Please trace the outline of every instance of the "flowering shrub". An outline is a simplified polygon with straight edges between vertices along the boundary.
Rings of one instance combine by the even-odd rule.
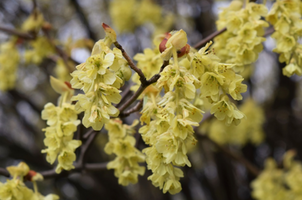
[[[302,75],[302,48],[301,44],[302,28],[302,2],[298,0],[277,0],[269,10],[263,3],[232,1],[229,6],[221,10],[216,23],[218,31],[208,39],[204,39],[198,46],[190,44],[190,35],[182,29],[172,31],[164,30],[170,27],[177,18],[176,14],[165,12],[164,8],[148,0],[114,0],[109,3],[109,13],[112,19],[112,24],[120,34],[133,31],[147,24],[151,26],[158,35],[154,34],[153,47],[147,48],[131,57],[119,42],[119,35],[108,24],[102,23],[106,36],[96,42],[85,39],[63,43],[51,37],[52,26],[46,19],[36,6],[21,27],[21,31],[5,29],[0,29],[13,35],[4,43],[0,44],[0,91],[5,92],[12,90],[18,82],[17,71],[20,63],[27,65],[42,65],[47,58],[55,62],[54,77],[49,75],[51,88],[60,95],[56,104],[50,102],[46,103],[40,117],[47,122],[44,128],[44,149],[40,151],[46,155],[46,162],[56,166],[54,170],[39,173],[32,171],[23,161],[17,166],[9,166],[1,174],[13,177],[0,185],[0,200],[19,199],[60,199],[57,195],[50,194],[45,197],[37,191],[36,181],[70,173],[113,169],[119,184],[125,186],[138,183],[140,177],[148,173],[148,179],[164,193],[176,194],[182,191],[185,169],[197,163],[194,157],[199,139],[209,141],[213,148],[206,151],[219,150],[242,164],[255,177],[251,184],[253,198],[261,200],[268,199],[301,199],[301,162],[294,160],[294,151],[286,152],[283,161],[283,168],[278,167],[276,162],[272,158],[268,158],[262,171],[245,158],[226,147],[230,145],[239,150],[248,144],[259,145],[265,140],[264,126],[266,115],[261,105],[246,94],[250,89],[254,65],[264,48],[263,43],[271,32],[277,46],[273,51],[279,54],[279,61],[286,64],[282,71],[284,76]],[[105,158],[109,159],[108,163],[88,163],[86,154],[96,137],[102,133],[107,133],[108,137],[100,142],[100,151],[106,153]],[[80,64],[72,58],[72,53],[77,47],[89,51],[89,57]],[[34,190],[29,189],[25,184],[26,181],[32,181]]]

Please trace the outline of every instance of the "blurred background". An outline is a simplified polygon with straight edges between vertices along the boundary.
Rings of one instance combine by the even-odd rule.
[[[29,40],[19,40],[18,47],[20,58],[16,72],[15,85],[0,92],[0,167],[3,168],[24,161],[35,171],[45,171],[53,168],[46,160],[42,153],[44,134],[41,130],[47,126],[41,118],[41,112],[47,102],[56,103],[58,96],[51,88],[49,82],[49,75],[56,76],[57,71],[62,70],[60,66],[68,64],[74,67],[79,63],[85,62],[94,43],[105,36],[102,26],[103,21],[117,31],[119,42],[131,57],[148,47],[153,48],[153,39],[156,35],[179,29],[185,30],[188,36],[188,42],[192,46],[212,33],[216,31],[216,20],[221,8],[229,5],[230,1],[198,0],[152,0],[148,1],[126,0],[38,0],[36,5],[52,28],[46,32],[54,43],[68,54],[68,63],[62,61],[57,52],[53,49],[43,53],[49,47],[44,43],[37,44]],[[271,157],[281,164],[283,154],[290,149],[296,149],[298,160],[302,155],[302,122],[302,86],[301,77],[295,76],[289,78],[281,74],[283,65],[278,62],[278,55],[271,52],[275,45],[271,37],[264,42],[264,51],[260,54],[257,62],[248,68],[245,82],[248,86],[248,90],[244,95],[244,101],[238,103],[250,118],[244,122],[244,127],[234,129],[223,125],[208,117],[197,132],[198,146],[188,155],[192,163],[192,168],[184,168],[185,177],[181,181],[183,190],[177,195],[164,194],[146,178],[151,174],[147,169],[144,176],[140,177],[138,184],[125,187],[119,185],[112,169],[96,172],[74,173],[68,176],[64,175],[39,183],[39,191],[43,194],[54,193],[59,195],[61,200],[123,199],[192,200],[202,199],[207,200],[252,200],[250,184],[255,177],[241,162],[228,156],[226,152],[234,152],[243,157],[259,169],[263,169],[264,159]],[[29,0],[0,0],[0,26],[20,30],[23,23],[33,11],[33,2]],[[87,156],[88,163],[109,161],[113,159],[104,153],[103,149],[107,139],[107,134],[99,134]],[[10,40],[11,35],[0,31],[0,44]],[[130,125],[134,118],[138,118],[139,114],[134,114],[123,120]],[[140,140],[139,150],[146,146]],[[6,177],[0,177],[0,182],[5,182]],[[85,128],[80,125],[79,130],[85,132]],[[223,148],[217,148],[211,141]],[[39,51],[42,55],[35,58]],[[267,2],[269,8],[272,2]],[[46,34],[38,32],[42,36]]]

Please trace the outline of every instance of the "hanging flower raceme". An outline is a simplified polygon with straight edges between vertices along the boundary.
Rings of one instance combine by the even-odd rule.
[[[251,188],[253,189],[252,194],[253,198],[257,200],[263,200],[272,199],[276,200],[293,199],[301,199],[302,197],[301,187],[302,181],[302,166],[301,162],[294,160],[295,152],[291,150],[286,152],[283,158],[283,164],[284,168],[280,169],[277,165],[276,161],[271,158],[268,158],[265,163],[265,169],[261,173],[251,184]]]
[[[79,94],[71,99],[77,102],[75,106],[77,112],[85,112],[82,123],[86,127],[91,127],[95,130],[101,130],[104,124],[108,123],[111,117],[115,117],[119,115],[119,110],[112,105],[112,103],[118,104],[121,99],[119,88],[130,78],[129,68],[125,59],[124,61],[121,51],[115,47],[112,51],[110,47],[116,39],[116,34],[108,25],[103,24],[106,34],[105,39],[100,40],[94,45],[91,56],[83,63],[77,66],[75,71],[71,74],[72,76],[71,84],[73,88],[83,90],[84,94]]]
[[[244,146],[246,143],[250,142],[256,145],[260,144],[264,138],[264,132],[262,127],[264,122],[265,117],[263,109],[258,105],[251,99],[247,99],[239,108],[246,116],[247,119],[243,119],[239,125],[226,125],[224,121],[217,120],[213,120],[208,124],[202,124],[200,129],[207,133],[211,139],[217,143],[222,144],[231,144],[240,146]]]
[[[274,26],[275,32],[271,35],[276,41],[277,45],[274,51],[280,54],[279,59],[280,62],[285,62],[287,66],[283,68],[283,74],[289,77],[295,74],[302,75],[302,45],[298,41],[302,36],[302,14],[301,6],[302,4],[300,0],[279,0],[274,3],[266,19]]]
[[[59,99],[59,105],[57,106],[51,103],[47,103],[44,108],[42,112],[42,119],[47,120],[48,127],[44,128],[46,138],[44,139],[44,143],[47,148],[41,151],[47,154],[46,158],[49,163],[53,164],[57,158],[58,164],[56,168],[56,173],[59,173],[63,170],[70,170],[74,168],[73,163],[76,159],[75,150],[77,148],[81,145],[81,140],[73,140],[74,133],[77,129],[77,127],[80,123],[80,120],[77,120],[77,113],[74,105],[71,105],[71,98],[74,92],[69,83],[64,83],[52,77],[51,78],[51,84],[54,90],[62,96]]]
[[[18,66],[20,59],[19,53],[17,49],[16,44],[17,38],[13,38],[7,42],[0,45],[0,90],[3,91],[9,90],[14,88],[17,74],[16,74]]]
[[[159,46],[162,59],[172,63],[165,67],[161,74],[161,76],[154,87],[157,88],[145,93],[144,102],[144,107],[142,111],[141,122],[146,124],[139,130],[145,143],[151,146],[143,150],[146,155],[147,168],[152,171],[152,175],[147,179],[150,179],[154,185],[166,192],[173,194],[178,193],[181,189],[180,178],[183,177],[183,171],[178,167],[188,166],[192,166],[187,156],[188,151],[194,147],[197,141],[194,137],[194,132],[193,127],[197,127],[201,121],[203,111],[192,104],[202,97],[208,97],[212,106],[212,113],[218,118],[225,121],[226,124],[238,124],[244,116],[230,100],[226,94],[230,94],[235,100],[242,100],[241,93],[246,91],[246,85],[242,85],[243,78],[235,73],[232,65],[220,63],[219,58],[210,51],[207,50],[211,43],[197,52],[193,52],[189,53],[190,47],[187,43],[186,33],[182,30],[172,32],[167,35]],[[165,93],[162,97],[160,94],[161,89],[164,89]],[[219,111],[223,109],[223,114]]]
[[[105,152],[108,154],[115,154],[116,158],[112,161],[108,163],[107,168],[110,169],[114,169],[114,173],[118,180],[119,184],[126,186],[131,183],[133,184],[137,183],[138,179],[138,175],[143,175],[145,171],[145,167],[139,166],[139,162],[145,162],[145,156],[135,147],[136,141],[133,136],[135,132],[134,128],[138,123],[137,119],[131,126],[122,124],[122,121],[118,119],[114,119],[109,121],[105,126],[105,128],[108,132],[109,137],[109,141],[105,147]]]
[[[44,196],[38,192],[36,181],[40,181],[43,180],[43,176],[40,174],[34,171],[30,170],[26,163],[22,162],[20,162],[17,166],[13,166],[7,167],[7,169],[10,174],[13,178],[14,179],[8,180],[7,179],[6,183],[0,183],[0,199],[3,200],[58,200],[59,198],[57,195],[51,194]],[[28,188],[27,187],[24,183],[25,179],[33,182],[34,187],[34,191]]]
[[[236,0],[231,3],[229,7],[223,9],[219,16],[217,23],[217,29],[220,30],[226,27],[228,30],[215,38],[213,48],[219,57],[223,62],[235,64],[234,69],[237,71],[241,71],[245,68],[243,67],[251,64],[257,60],[258,54],[262,51],[263,47],[262,42],[265,41],[264,34],[264,28],[269,26],[268,23],[261,19],[261,17],[265,17],[268,11],[265,5],[259,4],[252,2],[248,3],[245,8],[242,8],[242,2]]]

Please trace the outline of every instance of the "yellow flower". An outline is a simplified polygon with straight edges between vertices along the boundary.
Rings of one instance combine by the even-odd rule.
[[[300,68],[297,64],[293,63],[289,63],[291,64],[285,65],[287,66],[283,68],[282,71],[284,75],[290,77],[295,74],[299,75],[300,76],[302,75],[302,71],[301,66]]]

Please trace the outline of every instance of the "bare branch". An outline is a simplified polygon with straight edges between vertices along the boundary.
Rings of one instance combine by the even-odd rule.
[[[258,176],[261,172],[262,171],[248,160],[242,156],[237,153],[233,152],[227,148],[219,144],[212,140],[208,137],[205,135],[198,134],[198,137],[202,138],[207,140],[220,151],[223,153],[227,156],[237,161],[246,167],[246,168],[249,172],[255,176]]]
[[[59,56],[62,58],[65,65],[69,71],[69,72],[73,72],[75,68],[74,67],[69,65],[68,60],[70,60],[76,63],[78,63],[72,59],[67,55],[65,51],[64,51],[56,45],[54,41],[51,37],[48,31],[49,30],[43,29],[43,31],[49,42],[55,49]]]
[[[275,30],[273,27],[269,27],[271,28],[267,29],[263,37],[267,37],[276,31]]]
[[[74,6],[77,13],[80,19],[80,20],[84,26],[90,39],[94,40],[95,42],[97,39],[97,38],[95,34],[91,28],[90,24],[85,15],[83,10],[79,4],[78,0],[70,0],[70,1],[73,5]]]
[[[7,28],[9,27],[4,27],[0,26],[0,31],[4,32],[8,34],[17,36],[24,39],[30,40],[35,39],[35,36],[31,34],[26,32],[22,32],[15,29]]]
[[[69,171],[63,171],[59,174],[58,175],[55,171],[55,169],[39,172],[44,178],[45,179],[50,179],[55,177],[66,176],[73,173],[77,172],[81,172],[84,168],[86,172],[87,171],[99,171],[106,170],[108,162],[105,162],[101,163],[93,163],[87,164],[87,163],[83,166],[82,167],[79,165],[75,165],[75,168]],[[9,172],[5,169],[4,168],[0,168],[0,175],[7,177],[11,177],[10,176]]]
[[[98,133],[99,132],[93,131],[89,136],[89,137],[85,143],[86,144],[82,145],[81,150],[81,152],[77,163],[81,166],[84,166],[85,159],[85,155],[86,155],[88,151],[91,146],[92,143],[96,137]]]
[[[198,49],[199,48],[200,48],[210,41],[217,36],[223,33],[228,29],[224,28],[220,30],[213,33],[199,42],[195,45],[194,44],[194,48]]]
[[[120,113],[121,113],[134,102],[145,89],[147,87],[153,83],[154,83],[160,78],[160,74],[169,63],[169,61],[164,61],[163,65],[162,65],[159,73],[157,74],[156,74],[147,81],[144,83],[142,82],[139,88],[132,97],[119,108]]]
[[[7,177],[11,177],[10,176],[9,172],[5,169],[4,168],[0,168],[0,175]]]
[[[141,99],[134,107],[125,112],[120,114],[119,116],[122,117],[126,117],[135,112],[139,111],[142,107],[143,103],[143,99]]]
[[[145,85],[147,82],[146,78],[141,70],[142,69],[140,69],[136,66],[128,55],[120,44],[116,41],[115,43],[114,41],[114,44],[117,48],[121,50],[123,56],[127,61],[130,67],[140,76],[140,80],[143,85]]]

